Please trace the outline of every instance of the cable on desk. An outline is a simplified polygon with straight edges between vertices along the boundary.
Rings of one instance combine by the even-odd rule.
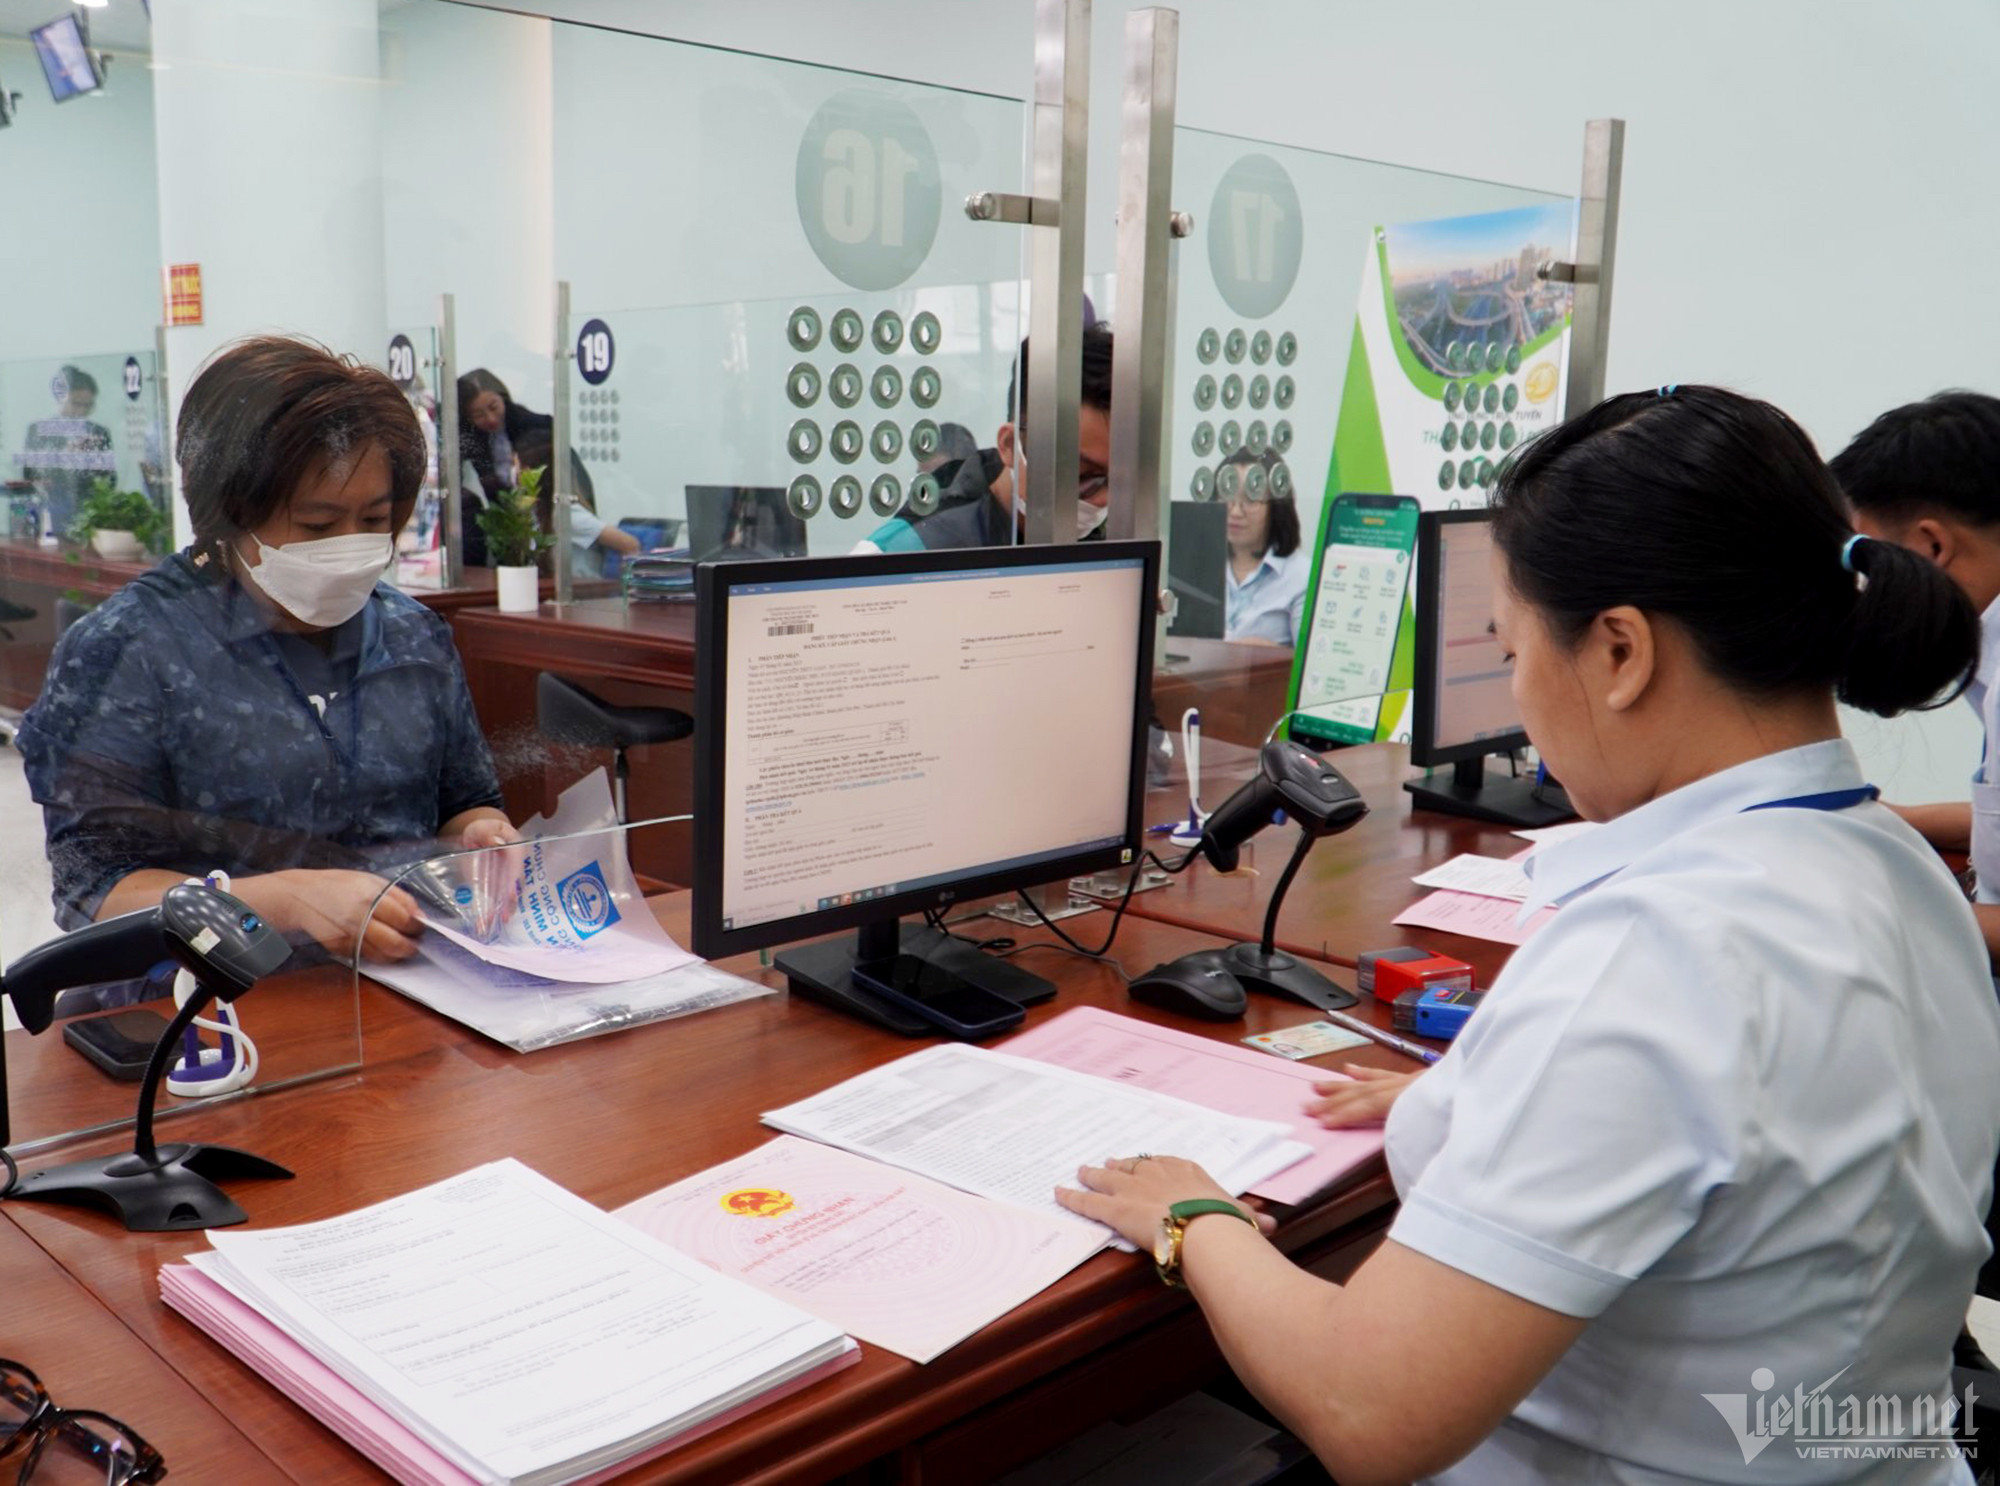
[[[1150,851],[1146,851],[1134,862],[1123,893],[1113,914],[1112,922],[1104,943],[1096,950],[1086,949],[1055,924],[1026,893],[1017,893],[1018,897],[1042,925],[1056,935],[1059,940],[1083,956],[1095,959],[1105,958],[1116,937],[1140,875],[1149,859],[1164,870],[1177,870],[1157,861]],[[1181,865],[1185,867],[1194,854],[1192,850]]]
[[[928,926],[941,935],[980,950],[996,953],[1003,953],[1014,948],[1017,942],[1010,936],[998,936],[986,939],[976,939],[968,935],[953,932],[949,924],[968,922],[987,915],[982,911],[970,914],[958,920],[946,920],[940,910],[928,909],[923,912],[924,920]]]
[[[0,1148],[0,1163],[4,1163],[6,1170],[6,1180],[4,1185],[0,1185],[0,1199],[3,1199],[12,1192],[18,1180],[18,1167],[13,1157],[4,1148]]]
[[[1129,986],[1133,978],[1120,961],[1107,954],[1092,954],[1071,943],[1043,943],[1020,944],[995,953],[995,958],[1009,958],[1035,950],[1045,950],[1068,954],[1094,961],[1111,969],[1123,983]]]

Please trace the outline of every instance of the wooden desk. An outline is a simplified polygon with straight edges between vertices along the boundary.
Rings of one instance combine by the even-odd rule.
[[[1511,857],[1525,845],[1507,827],[1413,809],[1401,782],[1412,775],[1404,745],[1374,744],[1336,751],[1326,758],[1361,791],[1371,810],[1357,826],[1315,844],[1288,893],[1277,924],[1276,944],[1292,953],[1320,959],[1416,942],[1474,965],[1481,986],[1489,984],[1511,949],[1489,941],[1394,926],[1392,919],[1428,892],[1409,879],[1461,853]],[[1246,870],[1225,878],[1200,860],[1167,887],[1134,895],[1128,913],[1233,940],[1258,940],[1272,889],[1297,841],[1295,827],[1269,828],[1246,844],[1241,857]],[[1250,773],[1250,760],[1240,758],[1212,788],[1213,771],[1204,770],[1203,805],[1212,810]],[[1149,799],[1150,821],[1185,815],[1185,790],[1155,791]]]
[[[0,639],[0,707],[25,712],[39,694],[56,637],[56,599],[72,594],[91,608],[154,566],[152,562],[113,562],[102,559],[86,547],[66,541],[52,548],[0,538],[0,598],[37,610],[32,618],[6,623]],[[492,569],[467,569],[460,587],[442,590],[407,589],[409,596],[435,611],[448,616],[461,608],[493,605],[498,581]],[[543,592],[552,595],[553,579],[544,579]]]
[[[753,1148],[770,1135],[758,1115],[921,1046],[783,994],[527,1056],[516,1055],[383,989],[363,991],[364,1074],[206,1111],[171,1134],[249,1148],[295,1167],[296,1181],[240,1184],[232,1189],[259,1225],[298,1223],[347,1211],[511,1154],[607,1209]],[[1204,1322],[1184,1296],[1161,1288],[1142,1258],[1108,1253],[922,1368],[869,1346],[860,1365],[631,1474],[633,1480],[716,1483],[825,1481],[868,1468],[870,1481],[970,1482],[1007,1470],[1108,1416],[1132,1417],[1222,1373]],[[157,1267],[204,1245],[200,1235],[128,1235],[96,1213],[8,1202],[0,1210],[0,1233],[12,1222],[173,1370],[232,1419],[234,1429],[293,1479],[325,1484],[377,1479],[358,1456],[159,1302]],[[1381,1166],[1285,1225],[1279,1241],[1319,1273],[1347,1275],[1380,1240],[1393,1198]],[[1030,1011],[1030,1026],[1073,1006],[1093,1004],[1158,1022],[1174,1018],[1130,1002],[1112,970],[1062,953],[1030,952],[1024,962],[1062,986],[1056,1001]],[[152,1419],[133,1359],[80,1362],[54,1379],[69,1394],[145,1427]],[[1214,942],[1168,925],[1126,922],[1117,947],[1126,964],[1140,967]],[[45,1271],[9,1294],[8,1312],[42,1311],[45,1295],[77,1297],[63,1275]],[[1296,1006],[1253,1006],[1248,1025],[1188,1025],[1226,1039],[1296,1021]],[[277,983],[244,1003],[257,1035],[285,1006]],[[241,1448],[197,1418],[190,1450]],[[662,921],[684,934],[688,904],[683,894],[663,902]],[[177,1477],[208,1480],[163,1444]],[[1395,1067],[1396,1055],[1372,1048],[1353,1056]],[[729,967],[759,975],[753,961]]]

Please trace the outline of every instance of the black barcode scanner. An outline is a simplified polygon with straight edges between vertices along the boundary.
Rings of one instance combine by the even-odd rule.
[[[1232,872],[1238,867],[1241,844],[1269,825],[1289,817],[1311,838],[1338,833],[1355,825],[1367,812],[1367,806],[1354,786],[1320,756],[1292,741],[1268,741],[1261,750],[1259,775],[1232,794],[1208,820],[1199,843],[1202,854],[1218,871]]]
[[[1132,983],[1130,993],[1137,1000],[1208,1020],[1236,1020],[1247,1010],[1247,990],[1284,995],[1322,1009],[1335,1010],[1355,1004],[1358,997],[1274,945],[1275,923],[1286,892],[1315,840],[1353,827],[1369,810],[1355,787],[1325,760],[1293,741],[1272,741],[1262,746],[1259,775],[1233,793],[1207,821],[1197,849],[1216,870],[1230,873],[1238,868],[1242,844],[1267,826],[1289,819],[1300,826],[1299,840],[1272,893],[1260,943],[1197,952],[1156,967]]]
[[[139,976],[167,956],[189,970],[199,986],[167,1025],[147,1064],[139,1096],[133,1152],[113,1157],[92,1158],[40,1170],[8,1182],[7,1198],[95,1206],[111,1211],[134,1231],[178,1231],[244,1222],[246,1213],[214,1183],[235,1178],[286,1178],[290,1170],[252,1154],[226,1147],[185,1143],[156,1145],[153,1134],[154,1104],[174,1047],[183,1033],[216,995],[231,1002],[288,959],[291,946],[247,904],[206,884],[184,883],[168,888],[159,905],[68,933],[29,952],[0,979],[26,1031],[40,1034],[52,1023],[56,997],[67,988]],[[0,1062],[0,1150],[7,1141],[4,1064]]]

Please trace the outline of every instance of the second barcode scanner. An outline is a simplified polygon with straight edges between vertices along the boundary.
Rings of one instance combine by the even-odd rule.
[[[1262,746],[1259,775],[1236,791],[1209,817],[1201,838],[1199,852],[1220,872],[1237,870],[1242,844],[1268,826],[1289,820],[1300,827],[1298,842],[1271,894],[1260,944],[1243,943],[1224,950],[1201,951],[1161,965],[1135,981],[1130,988],[1134,999],[1211,1020],[1233,1020],[1245,1014],[1249,989],[1282,995],[1328,1011],[1354,1005],[1357,996],[1274,945],[1275,924],[1284,896],[1315,840],[1352,828],[1368,811],[1355,787],[1321,757],[1291,741],[1271,741]]]

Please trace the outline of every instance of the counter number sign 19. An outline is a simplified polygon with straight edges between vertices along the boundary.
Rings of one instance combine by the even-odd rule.
[[[846,284],[861,290],[883,290],[904,282],[922,265],[935,239],[940,219],[942,192],[938,154],[923,123],[908,105],[886,93],[854,88],[837,94],[818,107],[802,135],[795,170],[796,203],[803,231],[820,262]]]
[[[387,354],[387,371],[392,381],[400,388],[407,391],[414,385],[416,378],[416,355],[414,345],[406,335],[396,334],[389,344]]]
[[[142,397],[144,380],[142,366],[135,357],[127,357],[123,365],[123,389],[128,400],[136,402]]]
[[[603,319],[593,318],[585,323],[578,334],[575,353],[578,370],[585,382],[596,387],[608,379],[615,363],[615,340],[608,324]]]

